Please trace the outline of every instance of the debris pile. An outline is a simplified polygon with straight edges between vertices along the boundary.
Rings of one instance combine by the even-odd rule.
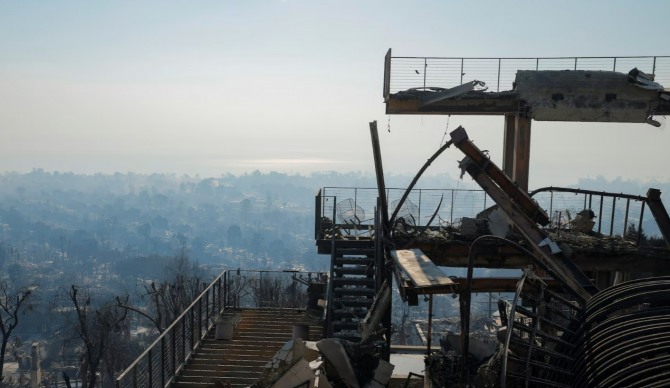
[[[343,340],[330,338],[317,341],[303,341],[300,337],[287,342],[266,365],[260,378],[252,387],[261,388],[298,386],[321,387],[371,388],[384,387],[388,384],[394,369],[393,365],[381,359],[377,346],[356,344]]]

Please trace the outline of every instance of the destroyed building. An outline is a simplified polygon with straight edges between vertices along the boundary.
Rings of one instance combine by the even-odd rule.
[[[315,199],[315,241],[319,253],[331,256],[328,275],[289,273],[292,280],[306,286],[305,306],[267,307],[259,297],[255,308],[245,307],[245,283],[260,281],[239,271],[225,271],[179,319],[117,379],[117,386],[231,387],[235,386],[284,387],[475,386],[479,387],[534,386],[580,387],[659,386],[670,384],[670,343],[666,338],[670,323],[670,220],[658,190],[651,187],[645,196],[555,187],[529,190],[531,121],[624,122],[658,125],[670,111],[670,93],[661,86],[670,84],[670,57],[485,59],[392,57],[390,49],[385,57],[383,93],[387,114],[504,115],[503,167],[498,167],[471,140],[463,127],[450,131],[450,140],[430,157],[408,188],[399,190],[386,188],[376,122],[369,123],[378,186],[374,189],[322,187]],[[426,297],[430,309],[424,326],[428,343],[424,375],[409,374],[393,380],[391,307],[392,289],[397,287],[405,303],[413,306]],[[464,193],[457,190],[419,190],[414,187],[425,169],[448,148],[463,155],[459,172],[472,178],[483,190]],[[458,297],[458,320],[447,322],[459,330],[431,344],[433,296],[446,294]],[[497,322],[480,321],[471,315],[472,294],[479,292],[510,292],[514,297],[497,302]],[[657,246],[640,244],[645,213],[651,215],[661,237]],[[474,277],[474,268],[524,270],[520,278]],[[494,69],[483,77],[469,78],[482,63]],[[450,268],[465,268],[467,276],[451,276]],[[216,340],[217,327],[228,333],[225,340]],[[461,201],[478,201],[478,205],[461,206]]]

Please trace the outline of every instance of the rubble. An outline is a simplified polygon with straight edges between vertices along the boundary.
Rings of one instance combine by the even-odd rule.
[[[394,365],[379,358],[374,346],[365,346],[338,339],[330,339],[315,341],[303,341],[297,338],[287,342],[266,365],[260,378],[252,387],[257,388],[271,387],[275,388],[305,386],[314,387],[326,387],[369,388],[384,387],[388,385],[394,369]]]

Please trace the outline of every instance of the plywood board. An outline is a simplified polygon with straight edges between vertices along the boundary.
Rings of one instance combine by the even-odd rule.
[[[419,249],[413,249],[411,250],[399,250],[391,251],[391,255],[398,266],[406,273],[417,288],[437,287],[448,286],[454,284],[452,280],[445,274]]]

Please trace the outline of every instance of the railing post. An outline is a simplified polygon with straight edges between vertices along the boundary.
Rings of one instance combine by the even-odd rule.
[[[628,218],[630,205],[630,198],[628,198],[626,204],[625,216],[624,221],[624,226],[622,236],[625,239],[627,231]]]
[[[427,58],[424,57],[424,61],[423,78],[423,89],[425,92],[426,88],[426,82],[427,64]]]
[[[190,312],[190,319],[191,323],[190,328],[190,341],[191,339],[189,346],[190,347],[189,351],[193,350],[194,346],[194,342],[195,318],[195,314],[193,309],[191,309]]]
[[[182,333],[181,337],[182,343],[182,355],[181,362],[183,365],[186,361],[186,317],[182,317],[181,328],[182,326]]]
[[[148,373],[148,385],[149,387],[153,387],[153,373],[152,368],[153,362],[152,355],[152,351],[153,350],[149,349],[148,354],[148,367],[147,365]]]
[[[501,68],[501,58],[498,58],[498,66],[497,89],[498,93],[500,90],[500,86]]]
[[[231,303],[230,298],[231,298],[230,289],[230,273],[228,270],[225,275],[226,279],[225,281],[226,293],[224,303],[224,308],[228,307]]]
[[[604,197],[602,194],[600,197],[599,213],[598,218],[598,232],[600,235],[601,231],[602,221],[603,203],[604,201]]]
[[[259,291],[258,300],[259,308],[262,308],[263,306],[263,297],[262,293],[263,287],[263,271],[260,271],[259,276],[259,288],[258,286]]]
[[[464,58],[461,58],[461,62],[460,77],[460,82],[461,86],[463,84],[464,66]]]
[[[176,367],[177,359],[176,361],[177,356],[176,351],[176,329],[171,330],[171,349],[172,355],[171,359],[172,367],[172,375],[174,376],[176,373]]]
[[[642,225],[644,213],[646,202],[642,201],[641,204],[641,208],[638,226],[637,233],[637,240],[636,245],[640,246],[639,245],[641,241],[642,231]]]
[[[613,233],[614,235],[614,210],[616,207],[616,197],[612,197],[612,218],[610,221],[610,236],[611,238]]]
[[[161,387],[165,387],[165,336],[161,336],[161,359],[160,363],[161,367],[161,371],[160,375]]]
[[[198,302],[198,341],[202,335],[202,300],[201,298]]]
[[[225,276],[224,274],[223,283],[223,306],[221,306],[221,310],[225,310],[226,306],[226,302],[228,301],[228,272],[227,270]]]
[[[418,216],[417,214],[418,219],[416,224],[417,226],[421,226],[421,211],[422,193],[422,189],[419,189],[418,209]]]
[[[656,63],[657,57],[655,56],[654,55],[653,59],[652,74],[655,74]]]
[[[615,56],[613,59],[613,71],[616,71],[616,65],[617,59]]]
[[[577,70],[577,63],[578,59],[579,58],[575,57],[574,66],[574,70]]]

